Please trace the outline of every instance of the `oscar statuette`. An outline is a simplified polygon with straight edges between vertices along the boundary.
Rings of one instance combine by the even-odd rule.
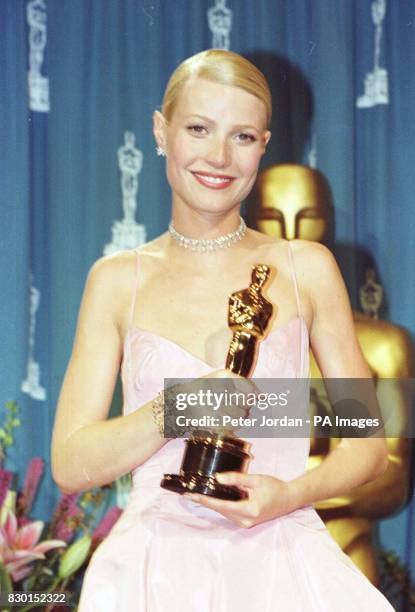
[[[193,432],[190,438],[186,440],[186,446],[179,474],[165,474],[160,486],[171,491],[182,494],[188,492],[199,493],[222,499],[237,501],[245,498],[247,494],[235,486],[223,485],[218,483],[213,475],[217,472],[232,471],[245,471],[251,458],[250,451],[250,443],[235,436],[230,429],[222,428],[215,432],[199,429]],[[228,324],[233,333],[225,365],[226,369],[247,379],[254,370],[260,340],[264,338],[266,328],[273,312],[273,305],[262,295],[261,290],[270,273],[270,266],[259,264],[253,266],[251,283],[248,288],[234,293],[229,297]]]

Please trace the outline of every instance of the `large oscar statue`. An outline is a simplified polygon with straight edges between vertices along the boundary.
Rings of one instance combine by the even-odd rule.
[[[223,499],[237,501],[246,497],[246,493],[235,486],[223,485],[216,481],[214,473],[225,471],[245,471],[251,458],[249,443],[234,436],[231,430],[219,428],[216,432],[197,429],[186,442],[186,447],[179,474],[165,474],[161,482],[161,487],[178,493],[195,492]],[[251,284],[248,288],[234,293],[229,297],[228,324],[233,333],[225,365],[226,369],[245,378],[249,377],[254,370],[259,342],[264,337],[267,326],[273,312],[273,305],[263,297],[261,290],[270,273],[270,268],[265,265],[253,265]]]
[[[361,348],[376,381],[379,405],[394,405],[394,418],[401,423],[401,436],[388,438],[389,466],[382,476],[371,482],[354,489],[348,495],[318,502],[316,508],[334,539],[373,583],[379,586],[379,574],[374,543],[374,528],[377,520],[387,518],[401,509],[408,498],[410,461],[410,442],[405,435],[408,418],[407,400],[399,385],[399,380],[413,377],[415,372],[415,354],[409,334],[403,329],[387,321],[378,320],[376,313],[369,315],[354,311],[355,328]],[[324,176],[319,172],[309,167],[293,164],[269,166],[259,177],[254,191],[255,197],[252,220],[260,231],[276,238],[301,239],[325,242],[330,233],[333,219],[333,206],[330,188]],[[315,468],[338,443],[340,439],[315,437],[312,441],[308,465],[309,469]],[[321,376],[317,363],[311,353],[311,375],[312,379],[311,398],[317,412],[331,410],[326,399],[313,392],[313,386]],[[373,307],[380,299],[372,297],[370,301]],[[373,282],[368,291],[373,294]]]

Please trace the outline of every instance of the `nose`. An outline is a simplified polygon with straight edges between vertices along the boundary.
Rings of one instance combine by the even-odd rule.
[[[288,240],[291,240],[296,238],[296,228],[297,230],[296,215],[294,214],[285,214],[284,217],[284,230],[285,228],[284,235],[285,233],[284,238]]]
[[[231,156],[230,145],[225,138],[219,136],[211,141],[209,151],[208,149],[206,160],[209,165],[217,169],[226,167],[230,165],[231,160]]]

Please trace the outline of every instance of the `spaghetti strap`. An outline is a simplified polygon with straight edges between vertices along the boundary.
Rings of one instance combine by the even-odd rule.
[[[129,331],[132,327],[134,316],[136,301],[137,291],[139,279],[139,255],[136,249],[136,264],[135,279],[133,287],[130,310],[128,327]]]
[[[302,316],[301,311],[301,305],[298,284],[295,269],[294,260],[291,246],[289,240],[287,240],[288,251],[292,280],[294,287],[296,297],[297,309],[298,317]]]

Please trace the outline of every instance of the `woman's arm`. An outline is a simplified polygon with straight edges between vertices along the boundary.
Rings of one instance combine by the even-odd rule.
[[[356,335],[352,312],[344,283],[334,257],[327,248],[319,244],[302,241],[294,241],[293,249],[297,272],[300,286],[310,299],[313,315],[310,331],[310,340],[313,351],[324,378],[350,379],[355,378],[371,378],[371,373],[361,351]],[[346,493],[353,488],[371,481],[382,474],[387,468],[387,446],[384,437],[371,438],[344,438],[326,457],[319,466],[305,473],[291,483],[298,505],[305,505]]]
[[[59,398],[52,440],[52,474],[58,486],[66,492],[75,492],[106,484],[137,467],[168,441],[161,438],[152,416],[152,407],[150,402],[128,416],[122,416],[107,420],[122,355],[122,334],[120,322],[120,314],[130,301],[134,281],[135,259],[128,253],[111,258],[104,258],[95,263],[88,276],[80,310],[74,346]]]
[[[248,499],[236,502],[225,501],[200,495],[190,494],[186,496],[220,513],[241,527],[249,528],[261,523],[289,513],[298,508],[325,499],[345,494],[353,488],[373,480],[385,471],[387,466],[387,450],[385,438],[345,438],[326,457],[319,466],[288,482],[268,475],[233,472],[216,474],[219,483],[241,487],[248,493]],[[312,347],[324,378],[371,378],[370,372],[358,345],[348,295],[336,263],[330,252],[320,244],[303,241],[292,241],[297,276],[303,297],[303,305],[310,316],[310,336]]]

